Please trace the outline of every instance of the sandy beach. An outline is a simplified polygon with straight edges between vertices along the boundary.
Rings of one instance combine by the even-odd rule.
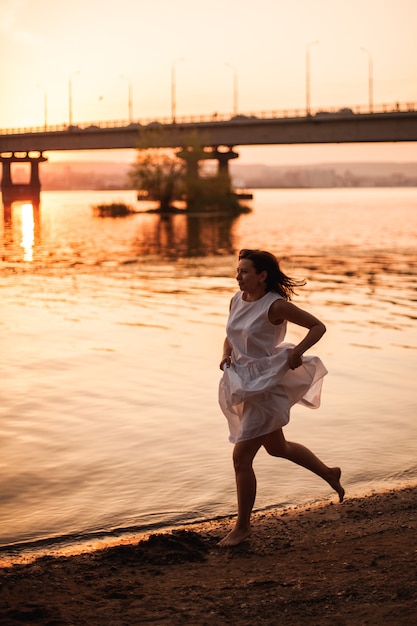
[[[1,600],[0,623],[4,626],[31,624],[46,626],[134,626],[138,624],[245,625],[319,626],[330,625],[410,626],[414,621],[417,607],[416,542],[416,524],[417,486],[356,498],[347,498],[342,505],[329,502],[314,506],[254,514],[252,538],[235,548],[221,549],[216,545],[233,523],[232,519],[218,520],[151,536],[135,544],[118,546],[68,557],[43,557],[29,564],[0,569]]]

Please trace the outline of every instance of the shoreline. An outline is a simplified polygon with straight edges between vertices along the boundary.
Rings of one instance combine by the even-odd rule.
[[[415,619],[417,581],[413,565],[417,547],[416,532],[417,484],[360,497],[347,498],[342,504],[322,503],[279,511],[271,510],[254,513],[252,538],[233,548],[218,548],[218,541],[228,532],[234,518],[215,519],[149,535],[146,539],[68,556],[43,556],[30,563],[0,569],[0,622],[6,626],[32,622],[41,626],[92,625],[136,626],[141,623],[211,625],[281,624],[285,626],[365,624],[407,626]]]
[[[235,514],[224,514],[197,520],[172,523],[158,523],[148,526],[116,527],[106,530],[98,530],[84,533],[79,531],[68,535],[56,535],[24,540],[0,546],[0,570],[17,565],[27,565],[43,558],[74,557],[120,546],[137,544],[146,541],[153,535],[165,535],[178,531],[190,531],[202,533],[209,532],[219,524],[219,528],[228,524],[232,528]],[[327,505],[339,504],[336,498],[336,494],[332,492],[328,498],[290,504],[276,505],[269,505],[259,509],[254,508],[252,516],[253,521],[260,516],[271,513],[277,517],[298,514],[308,510],[320,508]],[[383,495],[388,492],[395,491],[400,491],[416,485],[405,482],[391,485],[384,488],[374,489],[370,492],[365,488],[353,490],[349,487],[348,496],[349,500],[366,498],[372,495]]]

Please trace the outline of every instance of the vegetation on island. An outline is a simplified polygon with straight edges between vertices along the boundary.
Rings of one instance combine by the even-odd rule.
[[[139,148],[137,152],[136,160],[130,173],[130,179],[133,185],[137,190],[140,198],[158,201],[161,212],[172,210],[174,202],[184,198],[185,190],[185,174],[186,167],[185,162],[178,158],[173,152],[157,148]]]
[[[219,212],[236,215],[249,210],[240,206],[238,195],[232,190],[230,176],[227,169],[221,168],[213,175],[205,169],[203,164],[210,160],[216,160],[216,152],[211,148],[206,148],[199,143],[197,138],[193,136],[183,137],[186,147],[177,150],[149,147],[144,144],[138,145],[136,160],[130,172],[129,179],[138,193],[138,199],[147,199],[157,201],[159,205],[159,212],[170,212],[176,210],[175,203],[179,201],[185,202],[187,213],[206,212],[212,213]]]
[[[122,203],[112,202],[114,203],[100,204],[93,207],[94,214],[95,214],[101,217],[120,217],[128,215],[135,212],[129,205]]]

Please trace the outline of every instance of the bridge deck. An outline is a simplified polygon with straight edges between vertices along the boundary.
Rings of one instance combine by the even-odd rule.
[[[118,122],[72,126],[49,127],[45,129],[12,129],[0,132],[0,153],[85,150],[122,149],[136,148],[139,142],[148,147],[160,147],[173,148],[187,146],[196,141],[205,146],[235,146],[322,143],[396,142],[417,141],[417,111],[413,104],[386,106],[363,113],[347,109],[336,111],[317,111],[314,115],[267,117],[265,113],[254,115],[240,115],[223,119],[217,117],[177,119],[177,123],[166,121],[154,121],[149,124]]]

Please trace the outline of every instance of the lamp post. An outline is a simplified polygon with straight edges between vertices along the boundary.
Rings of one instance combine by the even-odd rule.
[[[132,123],[133,117],[133,107],[132,84],[131,80],[127,77],[123,75],[120,75],[120,78],[124,79],[128,81],[128,115],[129,123]]]
[[[37,85],[37,87],[43,91],[44,95],[44,128],[45,132],[47,128],[47,93],[46,88],[40,85]]]
[[[369,106],[370,112],[373,112],[373,62],[372,55],[369,50],[363,47],[359,49],[368,55],[368,88]]]
[[[69,76],[69,126],[72,126],[73,122],[73,117],[72,96],[72,80],[73,76],[77,75],[81,72],[79,71],[74,71],[76,72],[72,72]]]
[[[314,45],[319,44],[319,41],[314,41],[307,44],[306,49],[306,116],[310,115],[310,84],[311,80],[310,75],[310,48]]]
[[[231,68],[233,72],[233,108],[234,116],[237,116],[238,112],[238,74],[236,68],[232,65],[226,61],[225,65]]]
[[[176,122],[176,64],[185,60],[185,58],[181,58],[173,61],[171,68],[171,113],[172,123],[175,124]]]

